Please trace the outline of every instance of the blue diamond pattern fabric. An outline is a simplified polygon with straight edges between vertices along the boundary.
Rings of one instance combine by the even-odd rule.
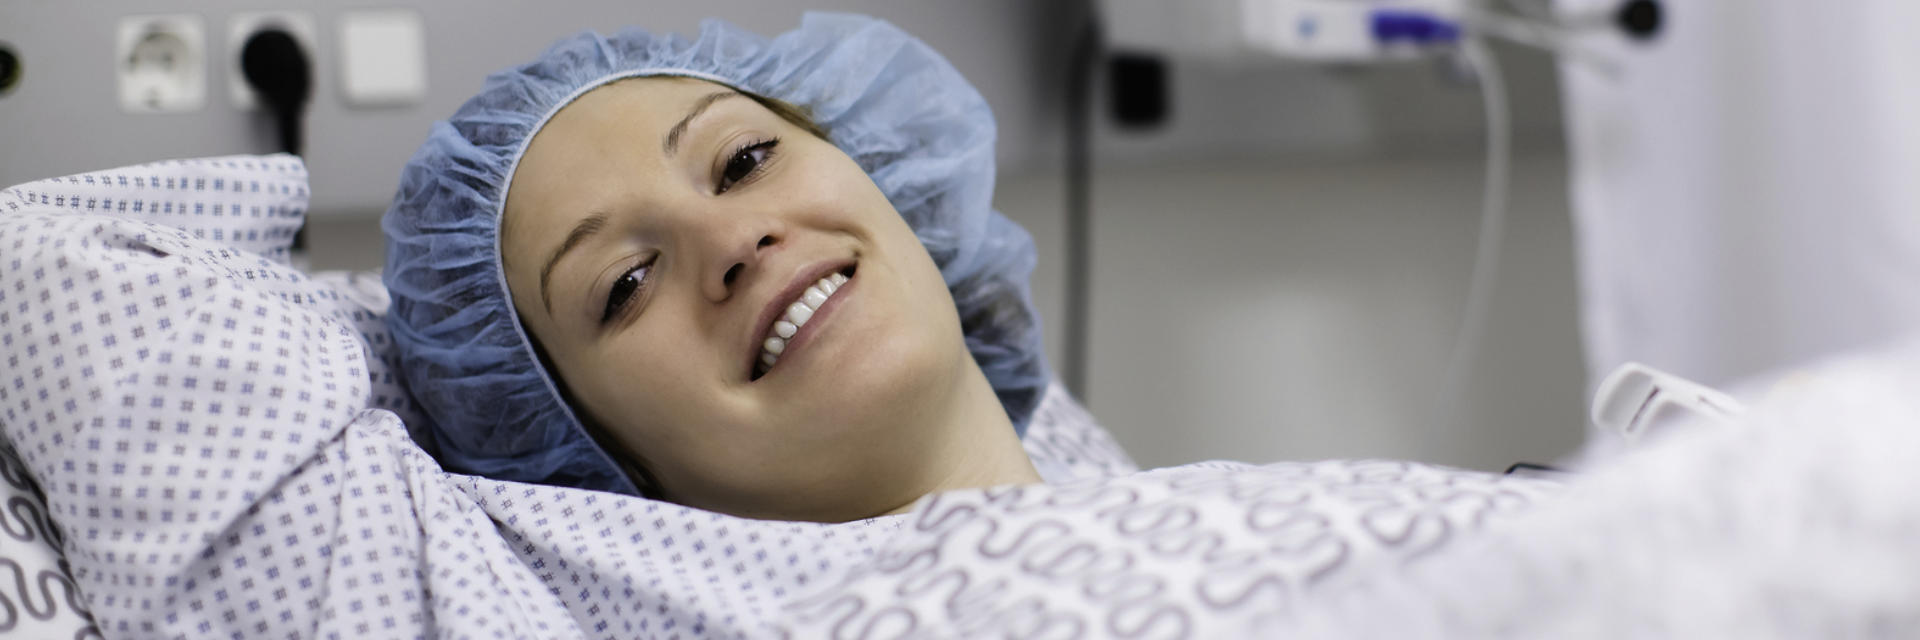
[[[411,411],[379,348],[361,329],[381,324],[368,309],[380,292],[345,274],[311,278],[286,265],[284,244],[307,204],[305,168],[295,158],[279,157],[174,161],[32,183],[0,191],[0,430],[43,490],[76,586],[104,636],[150,638],[345,638],[390,637],[511,638],[759,637],[779,602],[865,558],[899,523],[895,517],[833,525],[746,520],[628,496],[505,482],[447,473],[413,441],[401,417]]]

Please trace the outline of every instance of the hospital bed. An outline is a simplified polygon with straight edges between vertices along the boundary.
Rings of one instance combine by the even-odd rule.
[[[6,508],[0,523],[0,630],[33,637],[382,636],[563,637],[1205,637],[1338,636],[1899,635],[1920,629],[1915,459],[1920,348],[1907,347],[1828,370],[1816,385],[1733,427],[1700,429],[1589,472],[1569,484],[1396,461],[1338,460],[1261,465],[1215,462],[1137,473],[1123,449],[1060,389],[1051,388],[1024,442],[1048,484],[930,495],[909,514],[841,524],[751,521],[645,499],[447,474],[426,454],[383,327],[384,294],[372,273],[303,274],[287,266],[286,244],[306,209],[305,168],[288,155],[174,161],[40,181],[0,192],[0,477]]]

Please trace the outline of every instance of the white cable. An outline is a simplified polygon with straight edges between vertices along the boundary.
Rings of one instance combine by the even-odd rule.
[[[1560,55],[1571,55],[1566,34],[1537,21],[1518,19],[1487,11],[1470,8],[1462,11],[1457,18],[1461,25],[1471,31],[1542,49]]]
[[[1455,18],[1470,35],[1463,38],[1463,43],[1475,34],[1498,38],[1510,42],[1543,50],[1564,59],[1588,66],[1607,78],[1617,78],[1620,74],[1619,64],[1616,60],[1589,47],[1580,46],[1565,25],[1510,17],[1469,5]]]
[[[1530,0],[1503,0],[1503,4],[1528,19],[1539,21],[1551,21],[1555,19],[1554,10],[1545,3],[1537,3]]]
[[[1468,404],[1465,397],[1473,366],[1480,350],[1492,294],[1496,282],[1506,214],[1510,165],[1510,116],[1506,99],[1506,89],[1499,64],[1484,41],[1475,35],[1461,39],[1461,53],[1474,72],[1481,90],[1485,115],[1486,165],[1481,222],[1465,308],[1442,381],[1441,416],[1456,428],[1464,426],[1461,413]]]

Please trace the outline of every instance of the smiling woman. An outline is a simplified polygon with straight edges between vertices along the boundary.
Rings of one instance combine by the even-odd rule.
[[[1048,379],[1026,283],[1034,249],[1026,233],[991,209],[993,126],[983,100],[935,53],[884,23],[856,17],[813,15],[798,30],[768,42],[711,22],[696,42],[629,31],[607,39],[590,33],[562,42],[527,66],[501,73],[435,133],[410,163],[386,221],[395,344],[408,359],[407,384],[429,414],[436,455],[448,469],[506,479],[644,494],[705,509],[756,518],[839,522],[897,512],[935,491],[1040,481],[1018,438]]]
[[[927,251],[868,176],[835,146],[737,92],[697,78],[652,77],[620,81],[593,90],[559,111],[533,139],[514,174],[501,232],[502,256],[516,311],[578,412],[608,449],[638,463],[664,498],[741,516],[844,521],[896,511],[934,490],[1037,481],[1006,415],[966,349],[954,303]]]

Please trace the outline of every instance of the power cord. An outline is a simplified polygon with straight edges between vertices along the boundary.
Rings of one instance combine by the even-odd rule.
[[[313,92],[312,62],[294,37],[287,31],[275,27],[254,33],[244,44],[242,54],[242,71],[246,82],[254,88],[263,105],[271,115],[278,132],[281,151],[298,156],[304,156],[303,126],[305,110]],[[306,254],[305,224],[295,232],[291,247],[297,261]]]

